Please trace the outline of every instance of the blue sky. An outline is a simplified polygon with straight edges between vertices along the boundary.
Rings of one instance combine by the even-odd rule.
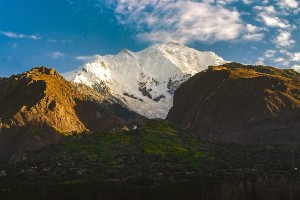
[[[133,51],[137,51],[155,43],[178,42],[201,51],[211,50],[227,60],[253,64],[258,62],[283,68],[300,68],[300,47],[299,43],[300,37],[300,3],[296,0],[205,0],[199,1],[179,0],[52,0],[6,0],[0,2],[0,76],[7,76],[25,71],[33,67],[42,65],[55,68],[60,72],[66,72],[77,68],[85,62],[88,57],[97,54],[103,55],[114,54],[126,48]]]

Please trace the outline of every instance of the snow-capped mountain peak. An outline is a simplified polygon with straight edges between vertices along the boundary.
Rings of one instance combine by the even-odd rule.
[[[85,64],[82,68],[75,72],[70,73],[66,75],[67,79],[75,83],[82,83],[94,88],[101,93],[103,88],[108,87],[111,93],[133,111],[150,118],[165,118],[169,110],[172,106],[174,92],[179,86],[193,75],[205,69],[211,65],[219,65],[227,62],[212,52],[201,52],[177,43],[168,43],[166,44],[155,44],[139,52],[135,52],[125,49],[116,55],[96,56],[92,62]]]

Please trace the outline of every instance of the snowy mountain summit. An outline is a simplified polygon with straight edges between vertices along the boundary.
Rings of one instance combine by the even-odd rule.
[[[140,114],[149,118],[165,118],[173,103],[173,95],[175,91],[179,86],[193,75],[205,69],[211,65],[219,65],[225,63],[223,59],[212,52],[200,52],[196,50],[177,43],[169,43],[165,44],[155,45],[138,52],[132,52],[128,50],[124,50],[117,55],[95,56],[94,61],[89,63],[85,64],[83,68],[75,72],[70,73],[65,77],[74,83],[85,84],[95,89],[99,92],[103,92],[108,89],[112,95],[120,100],[126,106],[130,109]]]

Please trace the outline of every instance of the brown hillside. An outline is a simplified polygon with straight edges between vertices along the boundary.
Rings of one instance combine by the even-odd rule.
[[[80,133],[88,130],[95,131],[105,131],[114,128],[122,127],[124,125],[121,119],[117,117],[109,107],[109,103],[107,99],[88,88],[76,87],[67,81],[53,69],[49,69],[44,67],[39,67],[18,75],[14,75],[9,78],[4,78],[0,79],[0,116],[1,120],[0,127],[0,160],[6,159],[12,154],[20,149],[32,149],[44,147],[46,145],[57,142],[60,134]],[[85,91],[80,93],[80,88]]]
[[[176,92],[174,98],[174,104],[167,117],[168,120],[178,123],[191,130],[202,139],[220,142],[251,143],[279,143],[300,142],[300,74],[292,70],[280,70],[272,67],[256,66],[246,66],[236,63],[231,63],[220,66],[210,67],[207,71],[199,73],[183,84],[180,87]]]

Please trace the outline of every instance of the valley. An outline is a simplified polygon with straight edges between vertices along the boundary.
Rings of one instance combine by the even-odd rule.
[[[84,0],[0,0],[0,200],[300,200],[300,15],[300,0]]]
[[[193,76],[167,83],[168,92],[173,103],[163,108],[168,112],[166,119],[151,119],[147,113],[136,113],[129,104],[124,103],[106,83],[101,78],[96,85],[73,81],[68,81],[55,70],[44,67],[37,67],[23,73],[0,79],[0,116],[1,120],[0,145],[0,199],[202,199],[206,200],[253,199],[299,199],[300,183],[299,107],[299,73],[291,69],[281,70],[273,67],[258,65],[247,65],[226,62],[221,65],[209,66]],[[155,97],[147,85],[137,82],[140,94],[136,96],[124,91],[123,95],[148,106],[144,99],[151,99],[151,113],[159,111],[167,93]],[[158,81],[152,78],[152,83],[158,87],[162,81],[167,82],[168,78]],[[89,70],[83,71],[77,77],[83,78]]]
[[[167,198],[176,199],[280,199],[297,199],[300,195],[299,191],[300,171],[295,167],[300,165],[300,148],[299,144],[289,145],[253,145],[219,144],[199,140],[184,129],[162,120],[145,120],[136,130],[128,131],[117,131],[102,133],[86,133],[63,137],[58,144],[52,145],[45,149],[41,150],[19,152],[7,165],[0,165],[0,171],[5,172],[5,176],[0,176],[0,199],[18,199],[26,195],[28,199],[141,199],[163,199]]]

